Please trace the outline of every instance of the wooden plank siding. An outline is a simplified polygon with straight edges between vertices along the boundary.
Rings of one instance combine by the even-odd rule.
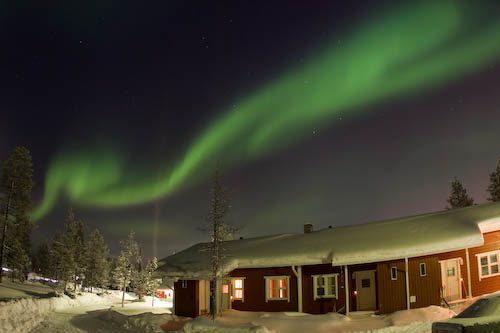
[[[500,230],[483,234],[484,241],[484,245],[476,247],[469,248],[469,255],[471,275],[471,281],[472,295],[473,297],[497,291],[500,289],[500,275],[484,278],[479,281],[478,260],[477,254],[479,254],[497,250],[500,250]],[[438,254],[439,260],[445,260],[455,258],[462,258],[462,264],[460,267],[461,277],[463,278],[462,289],[462,297],[465,298],[468,293],[467,289],[468,283],[466,263],[466,255],[465,250],[460,250]]]
[[[232,300],[232,309],[244,311],[265,311],[270,312],[293,311],[298,311],[297,294],[297,279],[292,271],[291,267],[276,267],[273,268],[236,269],[229,274],[232,277],[245,277],[244,286],[244,301],[236,300]],[[270,300],[266,302],[265,292],[266,292],[264,276],[290,276],[289,283],[290,300]]]
[[[476,247],[469,249],[469,256],[470,260],[471,272],[472,292],[473,296],[477,296],[498,291],[500,288],[500,275],[490,277],[486,277],[479,280],[479,272],[478,265],[479,257],[476,255],[483,253],[498,250],[500,249],[500,231],[488,233],[483,234],[484,240],[484,246]]]
[[[441,281],[441,274],[438,257],[436,256],[425,256],[427,257],[410,258],[408,267],[409,269],[409,281],[410,297],[415,295],[415,302],[410,303],[411,309],[416,308],[425,307],[431,305],[440,305],[441,301],[440,295]],[[426,268],[426,276],[420,276],[420,264],[425,262]]]
[[[345,276],[344,267],[334,267],[328,264],[302,266],[303,312],[317,314],[338,311],[344,307],[347,292],[350,303],[350,311],[356,311],[356,297],[354,293],[356,287],[355,272],[375,269],[376,298],[377,310],[382,314],[407,309],[405,270],[405,261],[401,259],[370,264],[349,266],[349,275]],[[297,278],[290,267],[271,267],[267,268],[237,269],[229,273],[230,277],[244,277],[244,301],[238,300],[232,300],[232,309],[247,311],[298,311],[297,294]],[[410,304],[411,309],[441,304],[441,271],[439,261],[457,258],[461,258],[460,270],[462,281],[462,298],[467,297],[468,293],[467,287],[468,283],[467,277],[466,254],[465,249],[433,255],[413,258],[408,259],[410,297],[415,299]],[[500,231],[483,234],[484,240],[484,245],[469,249],[472,296],[477,296],[498,291],[500,287],[500,274],[479,280],[478,259],[477,255],[492,251],[500,250]],[[182,282],[178,281],[174,283],[175,295],[175,314],[185,316],[195,317],[199,310],[199,301],[198,280],[187,280],[187,288],[182,288]],[[338,298],[318,299],[314,301],[313,280],[312,275],[338,273],[337,286]],[[270,300],[266,302],[266,295],[265,276],[290,276],[288,289],[290,300]],[[426,263],[426,276],[420,276],[420,263]],[[397,267],[397,280],[391,280],[391,267]],[[349,291],[345,290],[345,278],[349,278]]]
[[[377,283],[378,295],[379,312],[383,314],[405,309],[406,309],[405,261],[403,260],[392,261],[382,262],[377,264]],[[391,267],[397,267],[397,280],[391,280]]]
[[[187,280],[187,284],[186,288],[182,288],[182,279],[174,283],[175,302],[174,303],[174,312],[176,315],[188,317],[194,317],[198,316],[199,310],[199,280]]]
[[[440,305],[440,293],[441,279],[439,261],[437,256],[427,256],[423,257],[409,258],[408,269],[410,296],[415,296],[415,302],[410,303],[411,309],[416,308],[425,307],[431,305]],[[379,300],[379,312],[383,314],[407,309],[405,260],[396,260],[392,261],[382,262],[377,264],[377,281]],[[420,263],[426,263],[426,276],[420,276]],[[397,267],[397,279],[392,281],[391,277],[391,267]]]

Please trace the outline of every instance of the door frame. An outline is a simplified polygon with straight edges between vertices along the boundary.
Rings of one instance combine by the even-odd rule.
[[[377,270],[375,269],[368,269],[364,270],[358,270],[353,272],[355,283],[355,290],[358,292],[356,300],[356,311],[364,311],[377,310],[378,306],[377,301]],[[373,274],[373,287],[375,296],[374,299],[374,305],[373,309],[365,310],[360,310],[359,307],[360,305],[358,299],[359,301],[359,292],[357,274],[359,272],[372,272]]]
[[[461,267],[460,267],[463,263],[463,259],[460,257],[454,257],[456,258],[452,258],[444,260],[439,260],[441,275],[441,287],[443,291],[443,298],[446,299],[446,295],[444,293],[443,287],[445,287],[444,284],[445,280],[447,284],[447,276],[443,276],[444,273],[442,264],[445,263],[452,261],[456,261],[457,265],[458,285],[458,294],[459,298],[457,299],[463,299],[461,281],[462,283],[461,271]]]

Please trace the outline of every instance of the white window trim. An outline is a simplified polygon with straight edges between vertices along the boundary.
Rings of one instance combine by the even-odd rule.
[[[390,273],[391,277],[391,280],[396,281],[397,279],[397,266],[392,266],[391,269]],[[394,268],[395,270],[395,278],[392,273]]]
[[[338,273],[334,273],[330,274],[326,274],[312,275],[313,281],[313,288],[314,300],[324,298],[333,298],[338,299]],[[317,279],[321,277],[325,279],[327,282],[329,277],[335,277],[335,295],[328,295],[318,296],[317,293]],[[329,284],[325,284],[325,288],[326,290],[326,286]]]
[[[245,277],[231,277],[231,301],[237,300],[243,302],[244,302],[245,292],[244,293],[245,287]],[[235,296],[235,292],[236,288],[234,286],[234,281],[236,280],[242,280],[242,289],[241,287],[242,293],[242,298],[236,298]]]
[[[420,263],[419,266],[420,271],[419,272],[421,277],[427,276],[427,270],[426,263]],[[424,267],[425,273],[426,274],[422,274],[422,266]]]
[[[290,303],[290,276],[264,276],[265,282],[265,298],[266,304],[268,301],[272,301],[281,300],[281,301],[286,300]],[[287,281],[287,288],[286,286],[287,294],[287,298],[270,298],[269,295],[269,281],[272,280],[277,280],[278,290],[278,297],[279,295],[279,290],[283,288],[279,288],[279,280],[281,279],[286,279]]]
[[[478,267],[478,276],[480,282],[482,279],[491,277],[498,276],[500,275],[500,250],[494,250],[496,251],[491,251],[483,253],[475,254]],[[497,254],[497,263],[499,266],[499,272],[494,274],[482,275],[482,267],[481,263],[480,258],[486,256],[488,261],[488,265],[489,271],[491,266],[490,259],[490,255],[492,255],[493,254]]]

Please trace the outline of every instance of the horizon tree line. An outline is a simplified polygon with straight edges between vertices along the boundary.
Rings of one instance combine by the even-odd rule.
[[[122,249],[117,259],[112,257],[100,231],[96,229],[90,233],[89,240],[85,241],[84,222],[76,219],[73,210],[69,208],[65,223],[65,229],[63,233],[57,231],[50,242],[44,239],[40,242],[37,254],[32,254],[32,234],[36,227],[30,217],[33,170],[31,154],[27,148],[18,145],[3,162],[0,178],[0,228],[2,232],[0,242],[0,284],[4,274],[3,268],[9,268],[11,280],[25,281],[29,272],[35,269],[46,277],[57,280],[65,291],[69,282],[73,284],[73,291],[76,291],[78,285],[92,289],[96,287],[107,288],[111,286],[120,288],[123,292],[128,288],[137,292],[140,298],[145,294],[153,296],[159,283],[151,276],[157,267],[157,259],[153,258],[143,268],[142,248],[135,240],[135,234],[131,230],[126,241],[121,241]],[[126,271],[126,278],[122,280],[120,272]]]
[[[111,256],[109,249],[99,229],[95,229],[89,234],[89,239],[85,241],[84,223],[80,220],[76,220],[73,210],[69,208],[65,223],[64,233],[56,232],[51,242],[45,240],[41,242],[36,256],[40,274],[46,278],[55,279],[65,292],[69,283],[72,287],[72,291],[76,292],[78,286],[89,289],[91,293],[94,288],[107,289],[111,287],[122,291],[122,307],[124,302],[124,297],[127,290],[134,291],[141,300],[144,295],[154,296],[159,283],[152,275],[157,266],[157,257],[153,257],[144,268],[143,263],[142,248],[135,239],[135,233],[131,230],[126,239],[120,242],[122,248],[118,257]]]
[[[446,200],[448,204],[445,208],[448,210],[466,207],[474,205],[474,199],[468,194],[466,189],[456,176],[451,180],[451,189],[450,194],[447,200]],[[486,190],[489,194],[488,201],[495,202],[500,202],[500,156],[499,156],[496,169],[489,174],[489,184]]]

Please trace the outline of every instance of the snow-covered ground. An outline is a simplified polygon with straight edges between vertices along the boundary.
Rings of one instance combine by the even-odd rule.
[[[452,310],[434,306],[406,311],[400,311],[387,315],[376,315],[370,312],[354,312],[348,317],[335,313],[316,315],[292,312],[267,313],[263,312],[247,312],[232,310],[226,311],[214,321],[206,317],[200,317],[193,319],[178,317],[171,314],[172,303],[155,298],[154,307],[151,306],[152,297],[145,297],[143,301],[136,301],[136,296],[132,293],[125,293],[126,304],[121,308],[121,292],[111,291],[98,295],[94,293],[81,293],[74,299],[56,292],[51,287],[37,283],[18,283],[4,282],[0,288],[0,332],[161,332],[176,329],[184,333],[219,332],[225,333],[297,333],[307,332],[316,333],[347,332],[370,333],[431,333],[433,322],[447,320],[456,315]],[[459,316],[449,321],[479,328],[500,328],[500,293],[480,298]]]
[[[151,304],[151,297],[147,297],[141,302],[134,301],[137,297],[132,293],[125,293],[126,304],[121,308],[121,294],[118,290],[99,295],[92,293],[80,293],[74,299],[57,292],[50,287],[37,282],[29,283],[14,283],[5,281],[0,286],[0,332],[130,332],[130,328],[134,331],[163,332],[159,326],[177,317],[170,315],[171,302],[163,302],[155,297],[154,308]]]
[[[448,319],[455,315],[453,311],[436,306],[431,306],[426,308],[401,311],[385,316],[376,315],[370,312],[353,313],[350,317],[335,313],[330,313],[322,315],[312,315],[300,313],[281,313],[247,312],[232,310],[225,312],[213,322],[209,318],[199,317],[185,324],[183,332],[188,333],[211,332],[220,332],[263,333],[267,332],[280,333],[295,333],[308,332],[315,333],[348,332],[375,332],[379,333],[414,332],[431,332],[432,321]]]

